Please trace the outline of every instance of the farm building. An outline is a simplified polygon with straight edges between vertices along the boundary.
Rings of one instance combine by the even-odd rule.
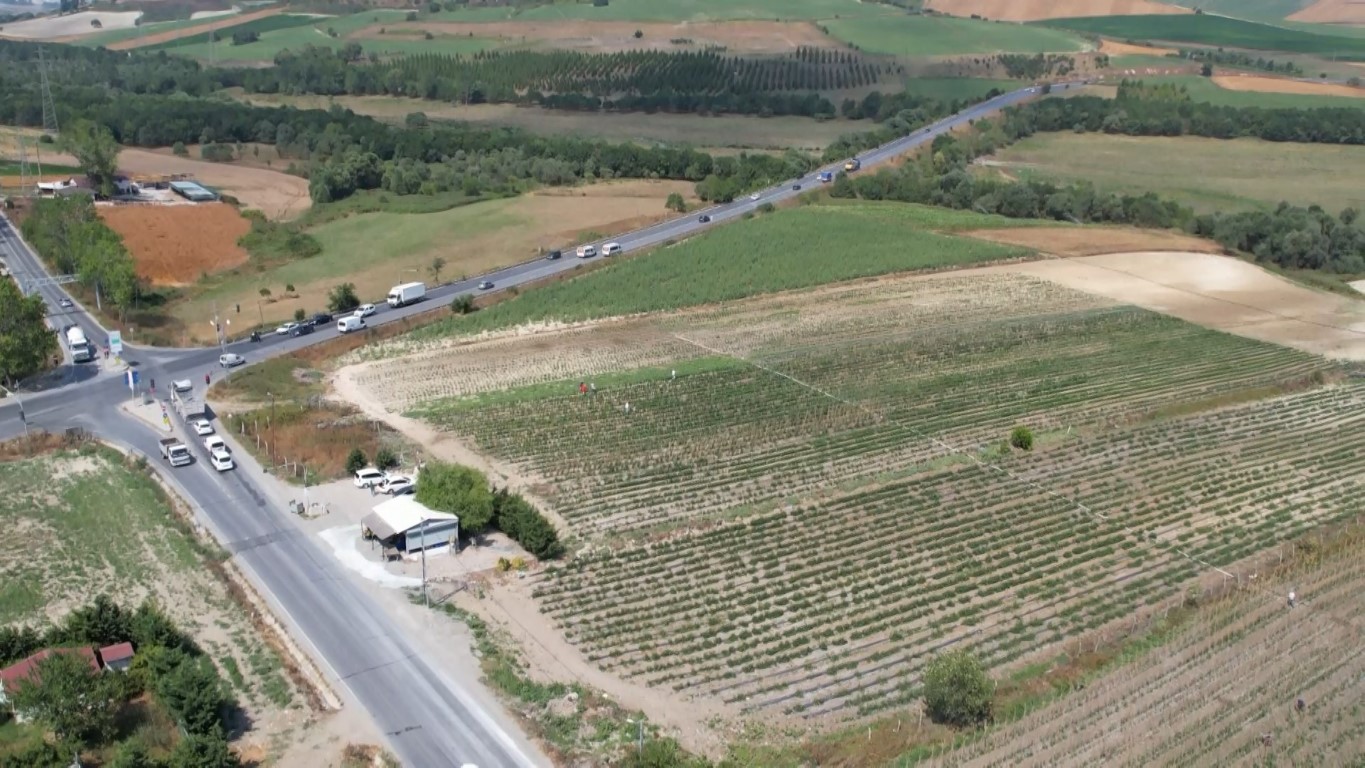
[[[367,535],[383,543],[387,554],[391,548],[395,554],[404,555],[449,544],[458,537],[458,517],[453,514],[434,511],[428,508],[409,495],[403,495],[375,506],[370,514],[364,517],[361,522]]]
[[[73,648],[44,649],[0,671],[0,705],[12,709],[9,705],[9,698],[23,683],[35,681],[35,675],[39,663],[52,655],[57,653],[78,654],[86,659],[92,671],[99,671],[100,665],[94,649],[88,647]],[[26,722],[26,713],[14,711],[15,719],[20,722]]]
[[[131,665],[134,655],[134,650],[132,644],[128,642],[124,642],[100,648],[98,654],[106,671],[112,671],[127,672]]]
[[[169,185],[174,192],[185,198],[194,202],[210,202],[218,199],[217,194],[193,181],[172,181]]]

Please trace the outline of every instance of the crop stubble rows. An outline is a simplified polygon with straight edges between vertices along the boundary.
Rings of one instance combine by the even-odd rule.
[[[906,704],[913,696],[917,661],[943,643],[965,641],[996,665],[1171,597],[1197,569],[1189,556],[1221,564],[1238,559],[1359,504],[1365,495],[1356,479],[1363,446],[1356,423],[1365,388],[1331,387],[1181,419],[1143,420],[1176,404],[1239,399],[1309,379],[1327,366],[1311,356],[1207,331],[1126,306],[1115,306],[1039,281],[1001,276],[989,279],[894,280],[683,313],[653,321],[652,328],[716,357],[699,373],[632,380],[588,398],[540,386],[471,407],[459,401],[432,404],[422,414],[542,480],[556,510],[595,546],[537,584],[540,606],[601,667],[647,682],[722,698],[750,709],[775,709],[807,715],[864,716]],[[1020,421],[1035,427],[1046,449],[1033,456],[972,461]]]

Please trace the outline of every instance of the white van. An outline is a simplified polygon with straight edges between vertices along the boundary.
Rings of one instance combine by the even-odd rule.
[[[607,244],[603,247],[602,256],[607,257],[620,253],[622,249],[619,243],[612,242]]]
[[[345,333],[366,328],[366,324],[363,318],[354,315],[341,318],[337,321],[337,328],[340,333]]]
[[[596,256],[597,252],[595,245],[586,245],[578,247],[577,251],[577,258],[584,259]]]

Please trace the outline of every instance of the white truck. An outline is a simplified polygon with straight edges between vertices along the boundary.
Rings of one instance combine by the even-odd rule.
[[[576,254],[578,259],[585,259],[597,256],[597,250],[595,245],[585,245],[577,248]]]
[[[94,359],[93,349],[80,327],[74,325],[66,329],[65,336],[74,362],[79,363],[88,362]]]
[[[189,449],[179,439],[172,437],[159,440],[160,451],[162,456],[174,467],[189,465],[193,460]]]
[[[393,286],[387,296],[387,302],[391,307],[395,308],[407,305],[423,299],[426,293],[425,283],[420,282],[413,282]]]

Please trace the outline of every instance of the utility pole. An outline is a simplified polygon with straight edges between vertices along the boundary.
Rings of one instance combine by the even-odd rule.
[[[430,607],[429,597],[427,589],[426,558],[426,533],[428,521],[424,518],[421,525],[422,537],[421,564],[422,570],[422,590],[425,607],[429,609]]]

